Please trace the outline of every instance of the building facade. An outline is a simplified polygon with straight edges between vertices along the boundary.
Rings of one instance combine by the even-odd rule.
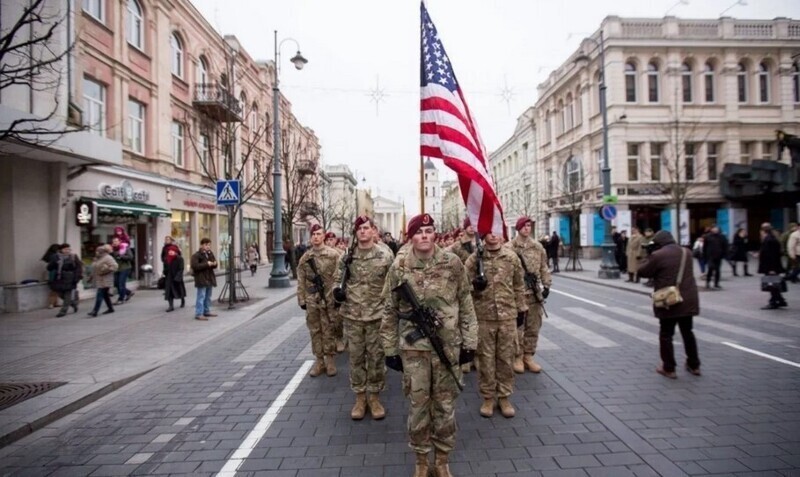
[[[400,238],[403,227],[403,203],[378,195],[373,199],[374,211],[374,219],[382,232],[390,232],[395,239]]]
[[[439,171],[431,159],[425,159],[423,170],[424,178],[424,194],[425,212],[429,213],[436,223],[442,223],[442,195],[441,182],[439,178]]]
[[[329,229],[335,233],[340,237],[349,236],[356,216],[356,211],[358,207],[357,200],[357,181],[351,169],[346,164],[337,164],[335,165],[324,165],[325,171],[330,180],[330,205],[329,209],[330,221],[330,225]]]
[[[452,180],[447,181],[443,181],[441,185],[442,201],[442,220],[441,224],[438,228],[445,233],[461,227],[465,216],[465,208],[458,181]]]

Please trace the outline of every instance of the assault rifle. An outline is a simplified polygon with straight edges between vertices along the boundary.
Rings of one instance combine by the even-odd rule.
[[[351,273],[350,268],[357,243],[357,239],[354,230],[354,233],[349,247],[344,258],[344,268],[341,281],[332,291],[333,295],[335,301],[340,304],[345,302],[346,298],[347,281],[349,280]]]
[[[408,303],[412,308],[411,312],[398,314],[399,318],[410,322],[415,325],[416,330],[403,337],[407,343],[411,345],[424,338],[428,338],[433,349],[441,362],[446,368],[452,377],[459,389],[463,391],[463,386],[458,379],[453,371],[452,364],[445,353],[443,343],[436,331],[444,326],[436,313],[431,307],[421,305],[415,293],[406,280],[392,290],[398,294],[400,298]]]
[[[481,291],[485,290],[489,284],[485,274],[483,259],[484,248],[479,236],[476,233],[476,276],[473,282],[473,286],[476,290]]]
[[[539,289],[539,277],[534,273],[528,270],[525,260],[520,252],[516,251],[517,254],[521,262],[524,272],[524,279],[526,287],[533,292],[535,302],[540,304],[544,313],[545,317],[549,318],[545,306],[544,308],[545,301],[543,297],[541,297]]]
[[[325,295],[324,282],[318,270],[315,259],[311,256],[308,261],[309,267],[311,268],[313,275],[311,281],[314,285],[315,290],[321,298],[325,307],[325,312],[327,315],[327,301]]]

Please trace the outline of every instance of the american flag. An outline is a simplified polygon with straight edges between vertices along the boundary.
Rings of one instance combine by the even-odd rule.
[[[495,193],[491,177],[486,169],[486,152],[479,135],[477,126],[470,112],[438,33],[423,3],[421,5],[421,155],[442,159],[445,165],[457,173],[461,192],[467,211],[467,215],[479,234],[490,233],[506,237],[502,207]]]

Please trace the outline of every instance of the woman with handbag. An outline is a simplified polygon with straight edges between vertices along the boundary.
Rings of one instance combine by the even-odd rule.
[[[780,292],[785,291],[785,282],[780,275],[785,271],[781,261],[781,246],[779,240],[774,236],[771,225],[768,222],[761,225],[760,233],[762,242],[759,254],[759,264],[758,273],[765,275],[762,278],[762,290],[770,292],[771,296],[768,305],[761,308],[765,310],[770,310],[789,306]]]
[[[673,337],[676,325],[679,327],[687,357],[685,365],[688,372],[696,376],[700,376],[700,363],[696,340],[692,331],[693,317],[699,314],[699,296],[696,282],[694,277],[690,251],[678,245],[669,231],[661,230],[653,236],[652,246],[654,250],[637,271],[640,276],[652,279],[654,283],[653,304],[654,315],[660,320],[659,344],[662,365],[656,368],[656,372],[671,379],[677,379],[673,343]]]
[[[185,263],[183,258],[180,254],[180,249],[176,246],[171,244],[166,247],[164,284],[165,298],[168,302],[168,307],[167,312],[174,311],[174,299],[181,299],[181,309],[185,306],[186,291],[183,278]]]

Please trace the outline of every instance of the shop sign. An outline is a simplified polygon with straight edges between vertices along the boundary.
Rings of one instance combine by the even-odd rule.
[[[126,202],[134,202],[145,203],[149,201],[149,192],[143,189],[137,190],[134,189],[132,184],[127,180],[123,180],[118,186],[102,183],[99,186],[100,195],[105,198]]]
[[[76,213],[75,217],[77,226],[96,226],[96,213],[94,203],[90,201],[78,201],[76,204]]]
[[[215,204],[197,201],[195,200],[188,199],[183,201],[184,206],[208,210],[215,210],[218,208]]]

